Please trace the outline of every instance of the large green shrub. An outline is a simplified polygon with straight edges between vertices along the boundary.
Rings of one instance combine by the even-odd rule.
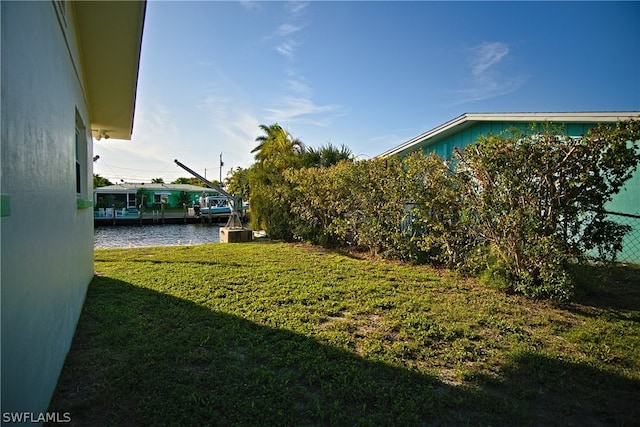
[[[295,216],[293,223],[294,235],[300,239],[326,245],[350,245],[383,256],[424,262],[428,258],[449,264],[457,260],[458,246],[463,247],[456,239],[463,241],[462,232],[457,225],[460,208],[457,201],[458,195],[455,185],[456,176],[452,174],[449,167],[438,156],[415,153],[402,161],[397,158],[365,160],[356,162],[343,162],[328,168],[308,168],[297,170],[289,170],[285,176],[294,193],[291,209]]]
[[[407,225],[411,240],[415,247],[415,253],[421,259],[444,264],[451,267],[460,267],[466,258],[467,252],[473,247],[473,243],[461,220],[462,209],[459,176],[454,174],[446,161],[434,153],[425,155],[420,152],[415,152],[403,159],[403,170],[406,177],[406,189],[410,202],[410,220]]]
[[[351,245],[369,251],[373,254],[384,254],[397,257],[404,257],[407,253],[408,241],[402,229],[403,221],[407,215],[406,209],[408,198],[404,184],[405,178],[400,160],[394,158],[366,160],[357,162],[345,161],[328,168],[309,168],[288,172],[286,179],[295,192],[292,208],[297,217],[293,224],[298,237],[315,243]]]
[[[293,190],[291,209],[296,217],[293,226],[294,236],[298,239],[326,246],[346,245],[347,241],[349,215],[351,208],[351,193],[353,162],[343,162],[337,165],[327,168],[310,167],[297,170],[289,170],[286,175],[287,181]]]
[[[405,185],[405,178],[400,160],[396,158],[388,159],[374,159],[354,163],[354,179],[351,185],[352,196],[351,213],[354,237],[358,245],[367,249],[373,254],[380,254],[391,257],[404,258],[407,254],[406,240],[402,228],[402,223],[406,216],[405,208],[408,200]]]
[[[634,142],[640,140],[640,127],[633,121],[618,124],[616,128],[600,127],[579,138],[570,138],[550,126],[539,132],[526,134],[514,130],[504,134],[479,137],[477,142],[457,152],[458,162],[456,170],[461,177],[465,225],[478,244],[484,248],[482,259],[488,270],[503,277],[511,290],[532,296],[564,299],[571,295],[572,281],[566,271],[567,263],[572,259],[580,259],[588,249],[598,248],[603,258],[614,259],[616,250],[620,249],[625,229],[605,219],[602,213],[606,204],[620,189],[636,168],[639,159]]]

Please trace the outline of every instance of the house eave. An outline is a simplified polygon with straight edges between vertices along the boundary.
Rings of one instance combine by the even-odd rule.
[[[92,134],[96,137],[103,132],[111,138],[130,140],[132,135],[143,29],[146,7],[146,1],[78,1],[73,3],[78,38],[81,42],[79,46],[84,76],[85,93],[89,110]]]
[[[131,193],[140,190],[144,190],[157,193],[160,192],[181,191],[194,192],[216,192],[210,188],[197,186],[186,184],[170,184],[152,183],[148,184],[136,183],[125,183],[123,184],[115,184],[107,186],[94,188],[95,193],[117,194],[115,193]]]
[[[550,122],[569,123],[614,123],[621,120],[640,119],[640,112],[636,111],[627,112],[527,112],[505,113],[465,113],[439,126],[413,138],[381,154],[377,157],[386,157],[405,154],[411,151],[418,145],[427,146],[444,137],[452,133],[460,131],[478,122],[487,121],[494,121],[536,123]]]

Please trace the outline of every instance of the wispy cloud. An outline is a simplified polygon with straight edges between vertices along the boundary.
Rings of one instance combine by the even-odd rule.
[[[468,87],[457,91],[459,99],[455,104],[460,104],[475,101],[483,100],[511,93],[519,89],[527,80],[528,76],[524,75],[506,76],[500,66],[505,58],[507,58],[510,52],[510,48],[507,44],[500,42],[485,42],[472,48],[473,53],[470,62],[470,75]]]
[[[306,78],[300,75],[293,69],[289,69],[286,71],[287,77],[285,81],[285,86],[289,88],[296,96],[307,97],[311,97],[313,93],[312,89],[309,85]]]
[[[274,33],[277,41],[276,43],[275,50],[284,56],[289,60],[293,60],[296,49],[301,43],[292,37],[302,30],[303,26],[299,24],[299,22],[310,2],[292,1],[284,4],[284,20],[285,22],[278,26]]]
[[[527,79],[525,76],[520,76],[500,81],[490,78],[486,78],[478,81],[476,86],[471,88],[460,90],[459,93],[463,99],[458,103],[463,103],[488,99],[514,92],[520,88],[525,83]]]
[[[240,5],[246,9],[246,10],[253,11],[257,10],[261,8],[260,2],[259,1],[249,0],[239,0]]]
[[[239,106],[237,97],[225,99],[210,97],[204,103],[210,117],[209,124],[219,132],[232,144],[249,152],[254,146],[246,146],[254,143],[259,124],[275,122],[293,124],[301,124],[325,127],[329,125],[334,118],[347,114],[349,109],[337,104],[318,104],[313,97],[313,90],[309,81],[294,68],[303,46],[303,33],[308,26],[304,19],[311,1],[290,1],[282,3],[271,2],[268,6],[257,5],[256,7],[280,7],[280,20],[260,42],[270,44],[276,53],[284,59],[284,78],[279,88],[284,88],[283,92],[274,94],[267,105],[261,106],[254,101],[243,103],[252,107]],[[253,10],[254,6],[250,1],[241,3],[248,10]]]
[[[509,52],[509,48],[505,43],[497,42],[489,43],[485,42],[475,48],[475,56],[472,60],[472,74],[475,76],[481,76],[487,72],[492,66],[498,64]]]
[[[283,98],[273,106],[266,109],[269,116],[269,120],[277,122],[289,122],[309,124],[325,127],[328,126],[333,118],[347,114],[348,110],[344,107],[336,104],[318,105],[309,98],[288,96]]]
[[[218,140],[218,145],[225,147],[225,151],[229,156],[227,163],[246,167],[250,165],[252,161],[252,157],[249,153],[253,149],[260,122],[250,108],[239,104],[230,98],[209,96],[203,102],[203,108],[206,112],[208,125],[212,130],[214,138]]]
[[[300,14],[307,8],[310,3],[309,1],[290,1],[285,4],[285,9],[291,16],[295,16]]]
[[[289,59],[293,59],[294,53],[296,48],[298,44],[293,40],[292,39],[288,39],[276,46],[276,50],[284,56],[288,58]]]
[[[277,32],[278,35],[283,37],[299,31],[303,28],[301,27],[296,25],[290,24],[283,24],[278,27]]]
[[[317,104],[313,99],[313,90],[306,78],[298,73],[290,64],[294,61],[298,49],[301,45],[298,37],[305,27],[301,22],[310,3],[306,1],[291,1],[284,4],[283,24],[279,25],[274,33],[276,41],[275,50],[286,58],[289,64],[285,70],[286,76],[283,85],[288,89],[288,93],[280,97],[278,101],[265,108],[267,120],[282,123],[291,123],[308,124],[325,127],[329,125],[333,118],[347,114],[347,109],[341,105],[333,104]]]
[[[312,94],[312,90],[303,79],[297,78],[293,78],[286,81],[287,86],[295,93],[305,96],[309,96]]]

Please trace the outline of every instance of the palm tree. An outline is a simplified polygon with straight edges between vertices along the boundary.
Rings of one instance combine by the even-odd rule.
[[[265,134],[257,137],[255,141],[259,144],[250,152],[255,153],[255,158],[258,163],[262,165],[272,165],[279,169],[284,169],[295,165],[300,154],[304,153],[305,149],[304,145],[299,139],[293,138],[289,132],[282,128],[278,123],[269,126],[263,125],[259,126]]]
[[[329,143],[329,144],[322,146],[318,149],[308,148],[303,156],[303,164],[308,167],[329,167],[338,163],[343,160],[353,160],[353,154],[351,150],[343,144],[340,148],[336,147]]]

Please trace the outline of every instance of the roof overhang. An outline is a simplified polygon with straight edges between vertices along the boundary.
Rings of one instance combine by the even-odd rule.
[[[85,90],[89,110],[92,134],[96,137],[107,137],[130,140],[132,133],[143,29],[147,1],[74,1],[73,4],[84,78]]]
[[[201,193],[202,192],[214,192],[216,191],[206,187],[202,187],[188,184],[172,184],[150,183],[146,184],[140,183],[122,183],[120,184],[114,184],[102,187],[98,187],[93,190],[97,193],[105,193],[109,194],[114,193],[129,193],[136,192],[139,190],[144,190],[158,194],[162,192],[181,192]]]
[[[387,157],[407,153],[414,150],[418,146],[425,146],[429,145],[468,128],[479,122],[488,121],[497,121],[513,123],[519,122],[530,123],[543,123],[547,122],[564,123],[615,123],[622,120],[640,119],[640,112],[568,112],[546,113],[541,112],[519,113],[466,113],[456,118],[422,134],[381,154],[376,157]]]

